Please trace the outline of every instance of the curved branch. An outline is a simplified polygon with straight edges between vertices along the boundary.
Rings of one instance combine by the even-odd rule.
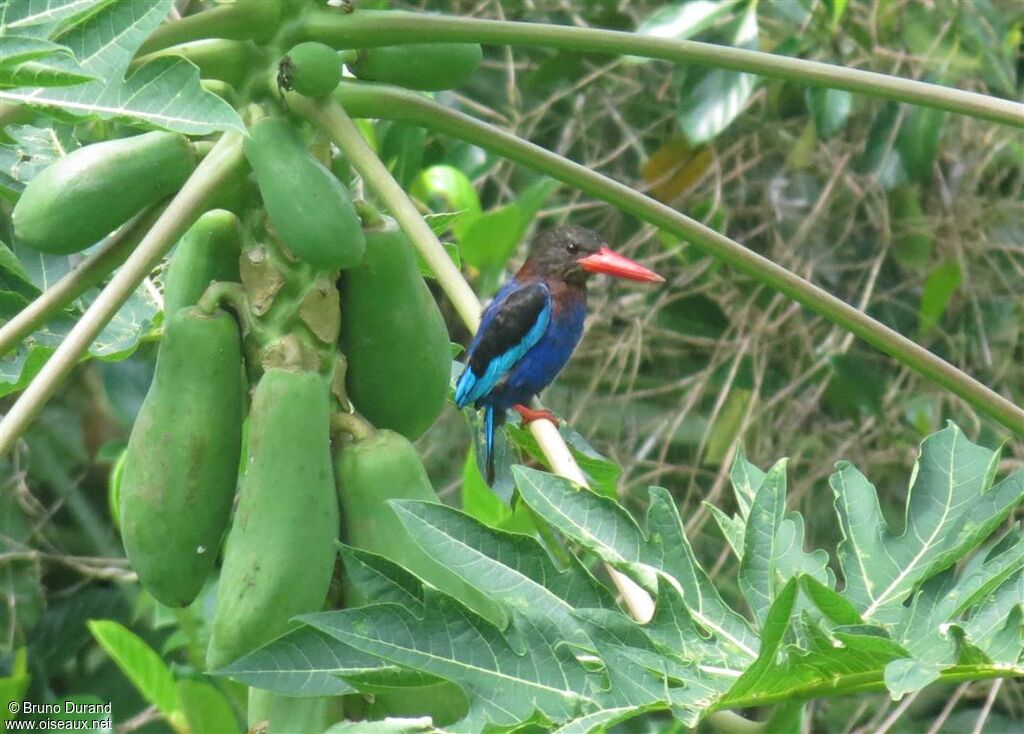
[[[289,31],[296,39],[321,41],[341,48],[356,48],[415,42],[469,42],[546,47],[581,52],[642,56],[682,64],[699,64],[796,82],[801,84],[848,90],[852,92],[954,112],[1024,129],[1024,104],[934,84],[792,57],[713,44],[654,37],[635,33],[539,23],[516,22],[407,12],[361,10],[348,14],[319,10],[307,14]]]
[[[685,239],[713,256],[798,302],[962,398],[980,412],[990,416],[1015,433],[1024,434],[1024,410],[944,360],[892,329],[806,280],[714,230],[614,180],[491,125],[436,103],[419,94],[387,86],[344,82],[336,94],[345,108],[357,117],[378,117],[415,123],[474,144],[551,176],[632,214],[642,220]]]

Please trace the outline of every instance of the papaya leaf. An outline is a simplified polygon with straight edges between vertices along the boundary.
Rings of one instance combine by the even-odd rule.
[[[698,633],[700,637],[701,660],[717,666],[740,671],[756,656],[759,644],[756,634],[746,619],[725,602],[698,561],[685,533],[673,500],[666,490],[656,487],[650,489],[650,507],[647,518],[648,556],[652,564],[666,574],[675,583],[659,584],[659,595],[650,634],[671,647],[682,650],[683,637],[670,642],[662,636],[668,628],[664,625],[665,617],[670,618],[678,630],[678,620],[685,612],[704,630]],[[677,594],[681,599],[682,607],[674,601]],[[670,587],[675,594],[669,595],[665,587]]]
[[[826,694],[834,688],[852,690],[862,678],[870,677],[876,688],[881,685],[885,664],[907,655],[905,649],[876,628],[838,624],[836,618],[829,616],[828,609],[814,605],[820,616],[816,620],[808,613],[800,614],[797,602],[802,583],[793,577],[780,591],[765,618],[760,655],[726,694],[716,702],[715,707],[744,707],[788,701],[799,701]],[[819,590],[829,595],[836,593],[821,585]],[[810,585],[819,583],[809,579]]]
[[[676,718],[689,727],[695,727],[699,720],[701,711],[710,705],[731,681],[704,677],[691,662],[682,660],[657,647],[643,629],[627,616],[607,610],[589,609],[577,611],[577,615],[584,622],[587,635],[594,641],[598,655],[604,663],[609,688],[601,703],[606,707],[615,709],[625,705],[640,709],[647,707],[669,707]]]
[[[613,599],[585,568],[575,563],[568,569],[558,570],[540,543],[528,536],[497,531],[454,509],[434,503],[403,501],[393,503],[400,518],[412,537],[423,549],[473,586],[501,604],[507,613],[517,612],[540,628],[548,625],[564,640],[586,645],[587,640],[578,621],[572,615],[573,608],[599,608],[616,609]]]
[[[89,347],[88,358],[97,358],[106,361],[120,361],[135,352],[141,341],[149,336],[160,309],[151,292],[142,285],[126,302]],[[76,322],[69,313],[59,313],[23,341],[14,352],[0,356],[0,396],[21,390],[27,385],[67,335]],[[27,302],[22,301],[18,307],[10,309],[5,299],[0,298],[0,318],[8,318]],[[94,299],[98,291],[93,290],[82,297],[83,308]]]
[[[45,38],[68,30],[102,6],[109,4],[111,0],[34,0],[30,2],[6,2],[0,5],[0,28],[5,34],[12,33],[39,38]]]
[[[614,499],[618,496],[617,484],[621,473],[621,468],[611,460],[601,454],[581,435],[570,426],[563,423],[559,428],[559,432],[572,453],[573,457],[588,478],[591,488],[598,494]],[[521,425],[509,425],[505,432],[514,444],[537,461],[546,462],[546,458],[532,433]]]
[[[762,623],[775,596],[775,581],[778,552],[777,541],[785,510],[785,460],[781,460],[766,474],[751,506],[744,533],[743,555],[739,570],[739,585],[758,622]]]
[[[4,130],[13,139],[13,144],[0,145],[0,173],[3,177],[0,181],[0,193],[9,200],[16,201],[27,183],[44,168],[57,159],[66,155],[80,146],[73,135],[73,128],[69,125],[56,124],[51,127],[44,128],[29,126],[10,126]]]
[[[655,706],[651,707],[623,706],[603,709],[574,719],[554,730],[552,734],[596,734],[604,731],[616,724],[621,723],[653,709],[660,708]]]
[[[60,87],[71,86],[94,80],[96,77],[82,70],[70,55],[61,54],[24,62],[4,68],[0,72],[0,87]]]
[[[0,99],[41,107],[44,111],[56,108],[63,115],[77,118],[124,119],[151,127],[198,135],[230,129],[244,130],[244,126],[235,111],[219,97],[202,88],[196,66],[179,58],[162,57],[146,64],[126,78],[129,63],[140,45],[164,19],[172,7],[172,0],[135,0],[129,3],[107,3],[59,36],[59,42],[69,48],[85,74],[95,78],[91,81],[69,86],[21,86],[0,91]],[[43,76],[34,82],[52,84],[56,80]]]
[[[656,570],[646,563],[644,549],[646,538],[634,519],[615,501],[578,486],[564,478],[521,466],[514,466],[513,472],[520,495],[541,517],[566,536],[582,544],[609,565],[631,576],[646,589],[655,593],[658,584]]]
[[[752,612],[751,620],[729,605],[696,559],[671,495],[654,487],[643,528],[617,502],[559,477],[516,465],[512,471],[521,500],[567,538],[572,557],[559,567],[535,538],[487,526],[461,512],[435,504],[405,501],[393,505],[415,541],[469,584],[500,604],[507,617],[501,625],[481,618],[454,599],[366,555],[368,573],[381,573],[381,604],[301,617],[305,627],[263,649],[263,653],[302,631],[320,636],[316,644],[352,649],[380,668],[305,667],[310,676],[335,676],[368,693],[375,681],[388,680],[400,689],[422,684],[420,676],[457,685],[469,700],[468,716],[450,727],[453,733],[534,726],[561,732],[595,732],[650,711],[667,711],[691,728],[712,711],[784,704],[772,719],[781,731],[797,731],[805,702],[818,697],[887,690],[894,699],[930,683],[1019,676],[1023,673],[1021,632],[1024,615],[1024,536],[1017,527],[969,558],[1024,495],[1019,471],[993,486],[997,454],[968,443],[953,425],[925,440],[908,501],[914,536],[891,537],[870,510],[878,505],[869,485],[850,485],[853,468],[840,462],[831,482],[837,493],[836,511],[846,536],[839,554],[847,588],[837,591],[823,551],[805,551],[802,516],[786,511],[785,462],[763,473],[739,451],[730,474],[741,511],[727,521],[742,551],[742,588]],[[655,596],[654,617],[640,624],[610,603],[611,596],[580,562],[597,557],[632,577]],[[281,692],[304,679],[300,657],[283,676],[273,679],[283,666],[252,659],[243,675]],[[911,553],[893,568],[879,553]],[[850,508],[857,510],[855,543],[850,540]]]
[[[423,602],[421,583],[417,577],[392,561],[380,555],[338,543],[339,552],[344,564],[346,577],[357,587],[364,590],[366,596],[380,602],[396,603],[416,611],[421,611]]]
[[[308,627],[302,627],[272,641],[213,673],[226,676],[253,687],[268,689],[285,695],[316,697],[354,693],[356,689],[343,680],[339,675],[385,668],[379,660],[347,646]]]
[[[487,722],[497,726],[510,726],[532,718],[535,712],[553,721],[564,721],[574,717],[583,704],[594,701],[598,686],[597,674],[586,670],[564,645],[555,645],[538,630],[527,623],[520,625],[514,640],[458,603],[442,595],[428,590],[423,616],[418,617],[405,608],[391,604],[381,604],[353,609],[302,616],[302,621],[356,649],[399,665],[414,668],[449,680],[459,685],[469,696],[469,712],[456,731],[481,731]]]
[[[1017,470],[993,487],[999,454],[971,443],[954,424],[924,439],[914,470],[907,503],[905,527],[900,535],[892,531],[882,516],[875,488],[854,466],[840,461],[830,481],[844,538],[837,552],[846,582],[846,596],[861,610],[866,620],[885,623],[899,622],[901,606],[917,584],[948,568],[984,541],[1024,497],[1024,471]]]
[[[95,79],[92,75],[84,72],[73,58],[69,49],[65,46],[38,37],[3,34],[3,43],[0,47],[0,86],[9,87],[36,84],[43,86],[58,86],[68,84],[75,84]]]

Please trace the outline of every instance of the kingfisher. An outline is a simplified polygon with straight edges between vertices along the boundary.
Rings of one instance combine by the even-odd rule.
[[[456,384],[455,401],[459,409],[471,404],[484,412],[484,433],[486,476],[489,485],[494,481],[494,431],[504,423],[509,409],[515,409],[526,423],[543,418],[558,423],[549,411],[530,409],[527,404],[554,379],[567,362],[582,336],[587,304],[587,281],[592,274],[601,273],[625,279],[654,283],[665,282],[661,276],[612,250],[597,233],[581,226],[569,225],[547,230],[535,239],[529,257],[517,273],[501,287],[483,314],[479,328],[469,347],[467,363]]]

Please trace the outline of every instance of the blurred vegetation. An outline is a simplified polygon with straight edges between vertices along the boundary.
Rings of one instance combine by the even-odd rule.
[[[914,107],[725,72],[562,52],[489,47],[483,70],[467,88],[437,98],[655,196],[859,306],[1019,404],[1024,398],[1024,141],[1020,130]],[[811,547],[834,542],[838,535],[826,481],[837,459],[849,459],[873,477],[897,528],[907,489],[905,478],[922,437],[954,419],[972,440],[995,447],[1007,433],[957,399],[781,296],[722,266],[693,248],[565,187],[546,188],[530,231],[568,220],[600,230],[614,247],[655,267],[669,282],[656,292],[600,280],[593,285],[587,333],[573,360],[544,398],[547,405],[623,469],[618,492],[625,505],[641,513],[649,484],[664,486],[676,497],[694,547],[724,548],[701,502],[728,505],[727,468],[739,441],[752,461],[764,467],[788,455],[791,494],[805,518]],[[133,731],[164,731],[164,725],[103,653],[84,624],[88,619],[119,619],[187,672],[190,658],[185,629],[203,628],[203,603],[175,616],[141,593],[122,553],[108,507],[108,477],[150,380],[155,349],[150,342],[125,362],[85,362],[45,410],[3,472],[0,493],[0,573],[4,671],[17,671],[11,652],[27,644],[28,699],[41,702],[83,692],[133,713]],[[908,0],[762,0],[756,3],[718,2],[694,38],[753,47],[1018,99],[1024,94],[1024,5],[993,0],[919,2]],[[814,732],[1012,731],[1024,717],[1024,686],[1005,681],[930,688],[897,704],[881,695],[814,703]],[[375,122],[375,136],[384,150],[395,145],[399,177],[438,211],[452,211],[455,183],[430,184],[422,170],[449,165],[466,175],[484,212],[499,212],[539,182],[535,175],[466,144]],[[457,14],[678,34],[688,3],[462,1],[409,4]],[[439,491],[458,503],[469,437],[464,418],[452,408],[418,443]],[[467,232],[456,238],[479,293],[486,297],[526,253],[508,242],[509,262],[473,258],[511,227],[496,219],[480,244]],[[702,559],[725,586],[736,578],[725,555]],[[1010,440],[1002,471],[1024,464],[1024,444]],[[674,731],[665,719],[654,716],[645,731]],[[451,313],[452,339],[467,342]]]

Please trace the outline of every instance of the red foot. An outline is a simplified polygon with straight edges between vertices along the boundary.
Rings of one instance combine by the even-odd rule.
[[[550,411],[542,409],[535,410],[520,404],[512,406],[514,410],[519,413],[522,419],[522,424],[525,425],[537,420],[547,420],[557,426],[559,425],[560,419]]]

